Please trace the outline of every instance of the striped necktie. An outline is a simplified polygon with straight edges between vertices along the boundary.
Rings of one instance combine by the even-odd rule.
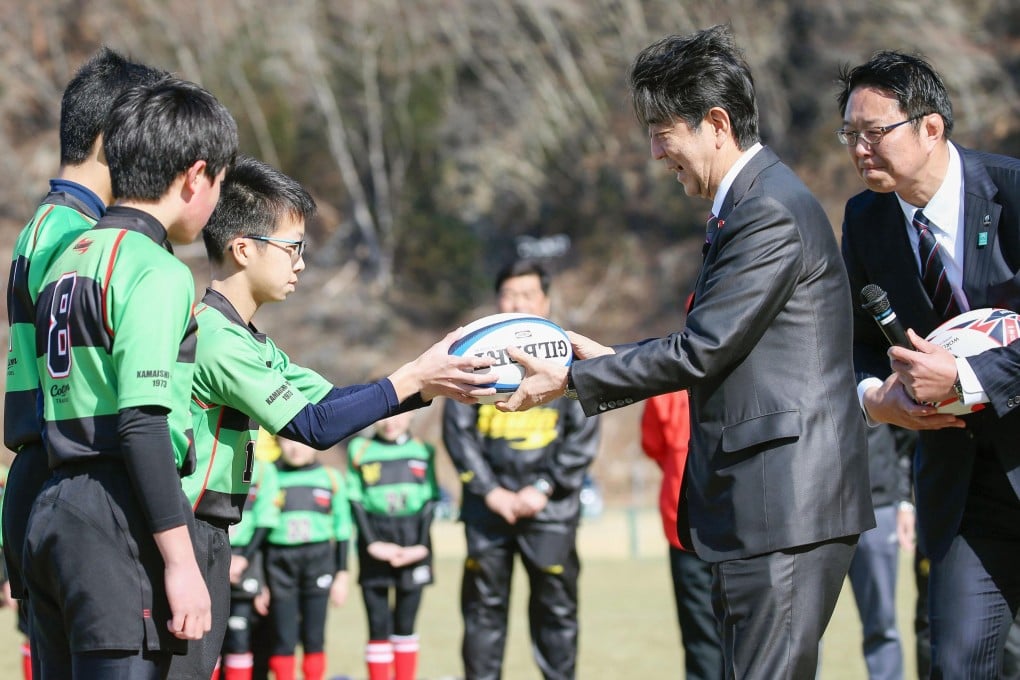
[[[945,321],[959,314],[961,310],[956,300],[947,277],[947,273],[940,255],[940,248],[935,237],[932,233],[932,224],[920,209],[914,213],[913,226],[917,230],[919,239],[918,248],[921,266],[920,273],[924,287],[933,304],[935,310]]]

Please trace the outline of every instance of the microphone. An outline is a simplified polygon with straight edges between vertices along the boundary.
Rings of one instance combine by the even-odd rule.
[[[887,294],[882,288],[874,284],[868,284],[861,291],[862,309],[872,315],[876,322],[891,345],[903,347],[911,350],[915,349],[908,338],[902,325],[899,321],[889,302]]]

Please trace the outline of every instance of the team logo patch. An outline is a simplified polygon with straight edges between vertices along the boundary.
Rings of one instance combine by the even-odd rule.
[[[81,255],[86,253],[89,248],[93,245],[94,241],[87,237],[77,240],[73,247],[74,251]]]
[[[361,473],[366,485],[372,486],[378,483],[381,477],[381,463],[369,463],[361,466]]]
[[[331,491],[323,489],[314,489],[312,495],[317,506],[324,507],[329,507],[331,503],[332,493]]]
[[[425,479],[427,470],[427,464],[425,461],[411,460],[408,463],[408,467],[415,478],[421,480]]]

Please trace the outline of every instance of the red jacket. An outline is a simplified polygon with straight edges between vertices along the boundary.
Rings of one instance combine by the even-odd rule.
[[[657,463],[663,474],[659,498],[659,506],[665,535],[672,546],[682,548],[677,532],[677,510],[681,485],[687,457],[690,434],[690,417],[687,391],[680,391],[652,397],[646,400],[641,425],[642,438],[641,443],[645,454]]]

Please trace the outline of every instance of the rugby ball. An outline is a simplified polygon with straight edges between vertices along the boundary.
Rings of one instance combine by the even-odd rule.
[[[564,366],[569,366],[573,358],[571,344],[567,335],[558,325],[540,316],[522,313],[500,313],[480,318],[464,327],[462,335],[450,346],[449,353],[456,356],[489,356],[497,361],[491,366],[475,372],[492,374],[492,382],[484,386],[496,388],[496,394],[480,398],[481,403],[493,403],[504,400],[517,389],[525,374],[525,368],[509,358],[507,348],[513,346],[537,358],[554,361]]]
[[[983,308],[965,312],[945,322],[930,333],[925,339],[946,349],[956,357],[967,357],[976,355],[989,349],[1006,346],[1020,337],[1020,315],[1010,310],[994,308]],[[983,409],[985,404],[965,405],[954,397],[936,404],[937,412],[955,415],[963,415]]]

